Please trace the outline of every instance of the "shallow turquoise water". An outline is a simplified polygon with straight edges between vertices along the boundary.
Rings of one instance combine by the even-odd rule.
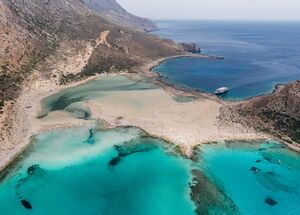
[[[147,90],[159,88],[157,86],[149,82],[139,81],[133,81],[124,76],[103,76],[105,77],[100,77],[85,83],[62,91],[52,96],[47,97],[42,101],[43,111],[40,115],[42,117],[46,116],[49,112],[54,111],[67,111],[72,112],[76,115],[82,118],[89,118],[89,110],[82,106],[82,102],[89,100],[93,100],[100,99],[105,96],[108,92],[121,91]]]
[[[192,161],[184,158],[176,153],[176,147],[161,140],[150,137],[140,130],[135,128],[120,128],[105,130],[95,126],[90,128],[84,127],[59,130],[41,134],[35,137],[32,147],[26,152],[20,162],[10,169],[8,176],[0,183],[0,215],[35,214],[39,215],[56,214],[97,214],[114,215],[119,214],[140,215],[166,214],[170,215],[183,214],[196,214],[195,209],[202,215],[212,215],[217,214],[232,215],[239,214],[250,215],[254,214],[267,215],[295,215],[300,213],[300,156],[275,142],[245,143],[224,143],[201,146],[198,153],[199,159]],[[191,199],[191,191],[199,195],[194,203]],[[30,204],[31,209],[26,209],[22,201]],[[195,184],[200,185],[195,189],[191,189]],[[199,171],[196,176],[192,170]]]
[[[194,89],[199,89],[211,93],[220,87],[226,86],[230,88],[229,93],[223,95],[223,99],[234,100],[245,99],[251,97],[271,92],[276,84],[281,83],[287,83],[291,81],[300,79],[300,22],[245,22],[213,21],[157,21],[160,30],[154,34],[180,42],[196,42],[202,49],[203,53],[225,57],[225,60],[214,60],[194,58],[185,58],[168,60],[154,70],[168,78],[167,80],[171,83]]]
[[[190,168],[190,162],[174,154],[172,148],[162,141],[147,137],[139,130],[132,128],[123,128],[105,131],[94,128],[92,138],[89,129],[77,128],[57,131],[40,135],[36,137],[34,145],[26,157],[0,185],[0,215],[27,214],[64,214],[103,214],[107,215],[126,214],[144,214],[194,214],[194,205],[189,196]],[[22,199],[31,204],[32,209],[26,209],[21,203]]]
[[[230,144],[209,145],[201,147],[201,167],[211,180],[230,197],[238,207],[241,214],[246,215],[260,214],[261,215],[293,215],[300,214],[300,158],[299,154],[290,151],[275,142],[264,142],[253,144],[238,143]],[[271,203],[270,200],[275,200]],[[269,204],[267,202],[269,199]]]
[[[96,126],[57,130],[34,137],[32,147],[21,157],[19,162],[10,169],[8,176],[0,182],[0,215],[7,215],[34,214],[32,215],[67,214],[144,215],[164,214],[169,215],[196,214],[195,210],[202,215],[232,215],[241,214],[250,215],[254,214],[265,215],[295,215],[300,213],[300,158],[299,154],[294,153],[275,142],[245,143],[224,143],[200,146],[199,159],[194,161],[184,158],[178,154],[175,146],[158,139],[152,138],[137,128],[119,128],[108,130],[104,130]],[[136,83],[124,77],[108,77],[90,82],[62,92],[46,99],[43,104],[47,114],[52,111],[59,110],[85,110],[84,103],[79,102],[91,99],[100,99],[110,91],[125,90],[141,90],[156,89],[153,85],[140,82]],[[195,97],[182,97],[178,96],[173,99],[181,103],[193,101]]]

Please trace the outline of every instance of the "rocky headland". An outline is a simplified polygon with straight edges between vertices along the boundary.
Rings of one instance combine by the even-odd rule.
[[[299,151],[300,147],[300,81],[296,81],[286,85],[278,85],[273,93],[269,95],[264,95],[259,97],[253,98],[249,100],[237,105],[236,109],[238,113],[250,126],[255,128],[258,130],[268,133],[289,144],[293,148]]]
[[[178,43],[183,47],[184,51],[192,53],[197,54],[201,53],[201,50],[199,46],[195,43],[191,43],[181,42],[183,43]]]

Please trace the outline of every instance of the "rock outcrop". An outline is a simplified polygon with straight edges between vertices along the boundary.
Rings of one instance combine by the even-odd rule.
[[[272,94],[254,98],[239,105],[238,106],[238,112],[250,122],[251,124],[259,129],[277,136],[282,139],[288,140],[289,139],[293,142],[300,144],[300,81],[296,81],[292,83],[285,86],[278,86],[276,91]]]
[[[183,42],[179,44],[183,47],[184,51],[196,54],[199,53],[201,53],[201,50],[196,43],[185,43]]]
[[[116,0],[82,0],[89,8],[95,11],[101,16],[114,23],[118,25],[124,26],[138,30],[146,31],[147,32],[157,30],[157,26],[150,20],[146,18],[139,17],[129,13],[123,8],[120,6]]]

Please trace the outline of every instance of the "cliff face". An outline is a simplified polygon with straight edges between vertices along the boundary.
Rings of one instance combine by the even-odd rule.
[[[183,42],[179,44],[183,47],[184,51],[192,53],[201,53],[201,50],[196,43],[185,43]]]
[[[276,133],[283,137],[288,136],[291,140],[300,144],[300,81],[296,81],[281,88],[275,92],[270,95],[268,95],[252,99],[247,101],[243,104],[239,105],[239,113],[241,114],[252,122],[258,122],[254,124],[259,128],[267,132]]]
[[[95,11],[101,16],[109,20],[118,25],[124,26],[135,29],[135,30],[150,31],[157,30],[157,27],[151,20],[133,15],[129,13],[124,9],[120,6],[116,0],[82,0],[89,8]]]
[[[89,44],[93,47],[102,32],[108,31],[107,39],[110,45],[101,44],[94,51],[92,55],[92,59],[87,62],[87,71],[100,72],[109,70],[107,68],[115,67],[121,69],[127,69],[140,64],[148,60],[157,58],[161,56],[168,56],[177,54],[182,52],[181,48],[173,42],[168,40],[163,40],[157,37],[149,35],[116,25],[91,10],[80,0],[0,0],[0,109],[4,102],[16,99],[23,82],[31,73],[34,68],[43,61],[58,51],[62,44],[69,43],[75,44],[75,48]],[[59,74],[48,74],[49,78],[50,76]],[[101,59],[96,57],[101,55]]]

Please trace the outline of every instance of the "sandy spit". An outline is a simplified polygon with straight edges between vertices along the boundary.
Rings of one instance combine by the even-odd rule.
[[[142,75],[135,73],[125,74],[129,79],[148,79],[162,88],[146,91],[112,92],[100,101],[88,101],[87,104],[91,110],[95,120],[104,120],[108,127],[123,126],[135,126],[141,128],[153,136],[165,139],[178,145],[186,155],[191,155],[193,147],[200,144],[224,140],[247,140],[268,139],[269,136],[248,129],[237,123],[227,123],[226,126],[219,123],[220,108],[227,103],[220,100],[215,96],[196,91],[192,92],[177,88],[161,81],[161,77],[157,74],[151,71],[152,68],[169,58],[164,58],[153,62],[141,68],[134,70]],[[41,109],[41,100],[62,90],[85,82],[96,77],[94,77],[72,84],[65,86],[58,85],[56,80],[44,78],[38,71],[32,75],[24,86],[21,95],[14,105],[7,105],[4,113],[0,119],[0,138],[1,142],[0,147],[0,171],[4,169],[11,162],[26,148],[30,142],[31,137],[41,132],[50,131],[54,129],[83,126],[95,123],[95,121],[89,121],[77,119],[63,112],[54,112],[44,119],[38,119],[37,116]],[[92,52],[91,46],[87,46],[85,52],[69,57],[67,61],[62,61],[53,62],[53,70],[74,73],[80,72],[85,65]],[[180,96],[195,96],[199,99],[186,103],[182,103],[176,102],[173,98],[175,95]],[[197,55],[197,57],[211,58],[215,57],[204,55]],[[103,38],[109,32],[104,32],[100,41],[104,41]],[[190,54],[173,57],[195,56]],[[134,104],[140,104],[140,106],[132,105]]]

